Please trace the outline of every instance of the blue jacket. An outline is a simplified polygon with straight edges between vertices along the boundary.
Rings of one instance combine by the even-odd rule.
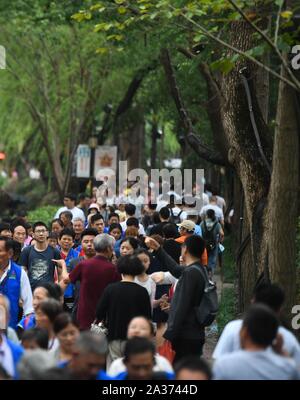
[[[18,265],[11,261],[11,265],[10,269],[7,274],[7,275],[1,283],[0,286],[0,293],[4,295],[9,299],[10,303],[10,319],[9,326],[14,329],[16,329],[18,323],[19,307],[19,302],[21,291],[21,276],[22,268]]]
[[[6,339],[9,347],[10,347],[12,353],[14,366],[15,376],[14,374],[14,379],[18,379],[19,376],[18,375],[17,366],[24,353],[24,351],[23,347],[14,343],[8,339]]]

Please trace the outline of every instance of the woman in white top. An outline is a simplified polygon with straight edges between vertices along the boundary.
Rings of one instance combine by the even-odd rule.
[[[154,328],[152,322],[147,319],[143,317],[134,317],[129,324],[127,334],[128,339],[135,337],[143,337],[148,339],[153,340],[155,335]],[[154,372],[173,372],[172,366],[166,358],[156,353],[155,358],[155,363]],[[113,377],[127,370],[123,362],[123,358],[118,358],[112,363],[107,372],[109,376]]]
[[[134,253],[141,261],[144,267],[144,271],[141,275],[136,276],[134,282],[138,284],[146,289],[149,295],[152,308],[157,307],[159,303],[159,300],[155,300],[156,286],[156,284],[152,278],[147,274],[150,264],[151,261],[149,252],[145,249],[137,249]]]
[[[59,342],[55,335],[53,327],[54,322],[57,316],[63,311],[61,303],[56,300],[52,299],[48,299],[38,304],[36,311],[36,326],[43,329],[47,330],[49,338],[48,347],[48,351],[55,352],[59,346]]]

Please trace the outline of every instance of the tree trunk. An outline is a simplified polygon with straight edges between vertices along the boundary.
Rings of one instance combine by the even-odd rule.
[[[155,169],[156,168],[157,150],[157,132],[158,128],[156,123],[153,120],[152,124],[151,137],[151,169]]]
[[[279,90],[275,136],[273,163],[273,170],[270,191],[268,206],[267,225],[269,229],[267,233],[268,253],[268,262],[271,281],[279,283],[284,288],[286,296],[286,311],[290,314],[292,306],[295,304],[296,288],[296,239],[298,208],[299,188],[298,184],[299,180],[299,126],[297,122],[296,95],[294,90],[281,81],[279,86]],[[286,75],[283,70],[282,74]]]
[[[248,261],[240,260],[239,276],[240,290],[243,299],[239,300],[242,308],[249,303],[255,281],[258,275],[261,246],[263,234],[263,216],[266,204],[270,182],[270,174],[261,155],[251,122],[245,89],[241,81],[241,71],[247,76],[250,88],[255,118],[262,146],[268,160],[271,161],[271,144],[269,140],[268,130],[257,101],[255,84],[252,78],[257,70],[255,66],[247,61],[243,60],[238,62],[235,69],[223,77],[221,88],[223,96],[222,111],[224,130],[229,146],[228,158],[234,167],[243,187],[244,197],[244,216],[241,237],[242,243],[249,233],[249,243],[246,247],[243,255]],[[243,21],[231,23],[231,44],[244,51],[253,47],[253,30]]]

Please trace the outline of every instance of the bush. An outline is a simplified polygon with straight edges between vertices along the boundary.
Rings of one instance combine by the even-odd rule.
[[[236,271],[234,255],[232,250],[233,248],[233,236],[228,234],[225,238],[225,239],[223,244],[225,248],[225,250],[223,253],[223,271],[222,271],[225,283],[234,283],[236,278]]]
[[[58,208],[57,206],[44,206],[28,212],[28,220],[31,224],[38,221],[42,221],[49,225],[53,218]]]

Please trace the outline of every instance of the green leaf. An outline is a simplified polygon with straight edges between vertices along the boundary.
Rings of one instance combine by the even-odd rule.
[[[293,13],[292,11],[282,11],[284,12],[280,12],[282,13],[280,14],[282,18],[286,19],[290,19],[292,17]]]
[[[108,48],[103,47],[101,48],[97,48],[96,51],[97,54],[107,54],[109,50],[108,49]]]
[[[117,12],[122,15],[126,14],[127,12],[127,11],[126,7],[121,6],[123,7],[118,7]]]
[[[220,59],[222,60],[218,60],[210,64],[211,69],[214,70],[218,70],[225,74],[227,74],[234,68],[235,64],[231,59]]]
[[[105,9],[101,3],[97,3],[99,4],[96,4],[90,7],[90,11],[96,11],[101,9],[101,8]]]
[[[201,41],[205,36],[202,34],[196,34],[193,39],[193,42],[197,42],[197,43]]]
[[[94,32],[105,31],[107,31],[112,28],[113,25],[110,23],[101,23],[96,25],[95,24],[94,31]]]

